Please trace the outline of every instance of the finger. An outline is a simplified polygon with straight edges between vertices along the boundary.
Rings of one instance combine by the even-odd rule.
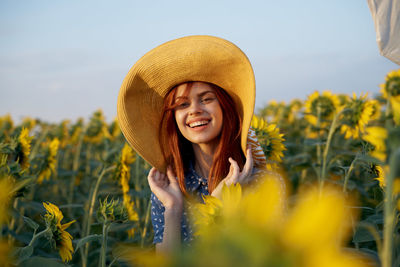
[[[232,171],[231,177],[230,179],[232,183],[237,183],[238,181],[240,170],[240,169],[236,161],[231,158],[229,158],[229,162],[231,163]]]
[[[243,168],[242,174],[246,176],[246,177],[250,175],[252,172],[253,167],[253,163],[254,163],[251,151],[251,148],[248,148],[247,151],[246,160],[245,164]]]
[[[154,177],[156,182],[160,182],[160,173],[157,169],[154,173]]]
[[[148,175],[148,180],[150,188],[158,187],[163,185],[162,181],[160,181],[160,175],[159,171],[155,168],[153,167],[150,171]]]
[[[149,184],[154,182],[154,177],[156,169],[153,167],[152,167],[147,177],[148,179]]]
[[[170,166],[168,166],[167,169],[167,175],[168,179],[171,184],[175,184],[178,183],[176,175],[175,175]]]

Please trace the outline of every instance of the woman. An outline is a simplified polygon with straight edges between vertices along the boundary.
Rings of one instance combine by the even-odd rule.
[[[250,180],[254,165],[265,163],[265,158],[258,155],[254,164],[251,148],[247,148],[247,137],[254,108],[255,94],[255,84],[253,70],[245,54],[233,44],[223,39],[210,36],[189,36],[165,43],[144,55],[132,68],[125,79],[120,92],[118,103],[118,115],[122,131],[128,141],[141,156],[153,166],[148,176],[148,180],[152,193],[152,219],[155,235],[156,250],[169,251],[182,242],[191,241],[191,232],[184,210],[184,199],[191,194],[211,194],[218,197],[224,184],[245,183]]]

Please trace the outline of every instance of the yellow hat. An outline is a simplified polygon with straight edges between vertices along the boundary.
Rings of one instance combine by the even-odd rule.
[[[129,144],[151,165],[161,171],[165,171],[166,163],[159,142],[158,136],[164,98],[171,88],[179,84],[190,81],[198,81],[212,83],[224,89],[234,100],[237,110],[242,119],[241,144],[244,154],[246,150],[247,136],[254,110],[255,100],[255,80],[253,70],[247,56],[234,44],[226,40],[217,37],[197,35],[184,37],[167,42],[153,49],[140,58],[130,70],[123,82],[119,92],[117,108],[120,127]]]

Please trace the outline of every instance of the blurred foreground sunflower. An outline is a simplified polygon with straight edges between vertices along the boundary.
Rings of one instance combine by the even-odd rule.
[[[12,200],[14,190],[13,189],[14,182],[13,181],[10,176],[2,176],[0,179],[0,190],[1,188],[0,195],[0,225],[7,222],[8,218],[8,211],[11,198]]]
[[[70,261],[72,258],[73,247],[72,244],[72,237],[66,230],[71,224],[75,222],[75,220],[61,225],[61,220],[63,219],[63,215],[57,206],[53,204],[48,202],[43,204],[47,212],[44,216],[44,219],[47,227],[51,229],[52,237],[51,236],[52,243],[59,252],[61,259],[65,262]]]
[[[338,267],[357,267],[366,266],[366,260],[358,254],[346,251],[341,247],[346,241],[350,228],[349,221],[350,211],[346,206],[344,195],[338,190],[326,187],[320,191],[312,189],[305,191],[298,196],[293,208],[288,210],[288,200],[286,196],[285,187],[278,177],[270,175],[264,178],[263,183],[256,187],[243,192],[239,184],[223,188],[221,200],[205,195],[205,204],[196,204],[193,217],[196,232],[200,234],[191,246],[170,255],[158,254],[144,254],[136,253],[133,262],[142,266],[154,266],[149,259],[166,259],[161,266],[216,266],[220,267],[245,266],[263,266]]]
[[[353,97],[345,106],[345,111],[343,115],[343,123],[340,129],[341,133],[345,134],[345,139],[353,138],[356,139],[360,137],[360,133],[364,133],[366,125],[368,124],[371,119],[371,114],[372,116],[374,110],[373,103],[369,100],[366,99],[367,95],[362,96],[362,94],[358,99],[355,93],[353,93]]]

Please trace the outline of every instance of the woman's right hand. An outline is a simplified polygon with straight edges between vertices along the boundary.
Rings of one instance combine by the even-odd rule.
[[[213,191],[211,195],[218,198],[221,198],[222,190],[222,188],[224,184],[228,186],[232,184],[240,183],[241,185],[248,183],[252,177],[253,163],[253,159],[250,146],[249,148],[248,146],[246,153],[246,161],[243,167],[243,169],[241,172],[237,163],[234,159],[230,158],[229,159],[230,164],[230,169],[228,174],[217,186]]]
[[[150,171],[148,175],[148,182],[151,190],[157,197],[162,203],[166,209],[173,209],[177,211],[183,211],[183,196],[178,183],[177,178],[169,166],[167,169],[167,174],[162,173],[153,167]]]

